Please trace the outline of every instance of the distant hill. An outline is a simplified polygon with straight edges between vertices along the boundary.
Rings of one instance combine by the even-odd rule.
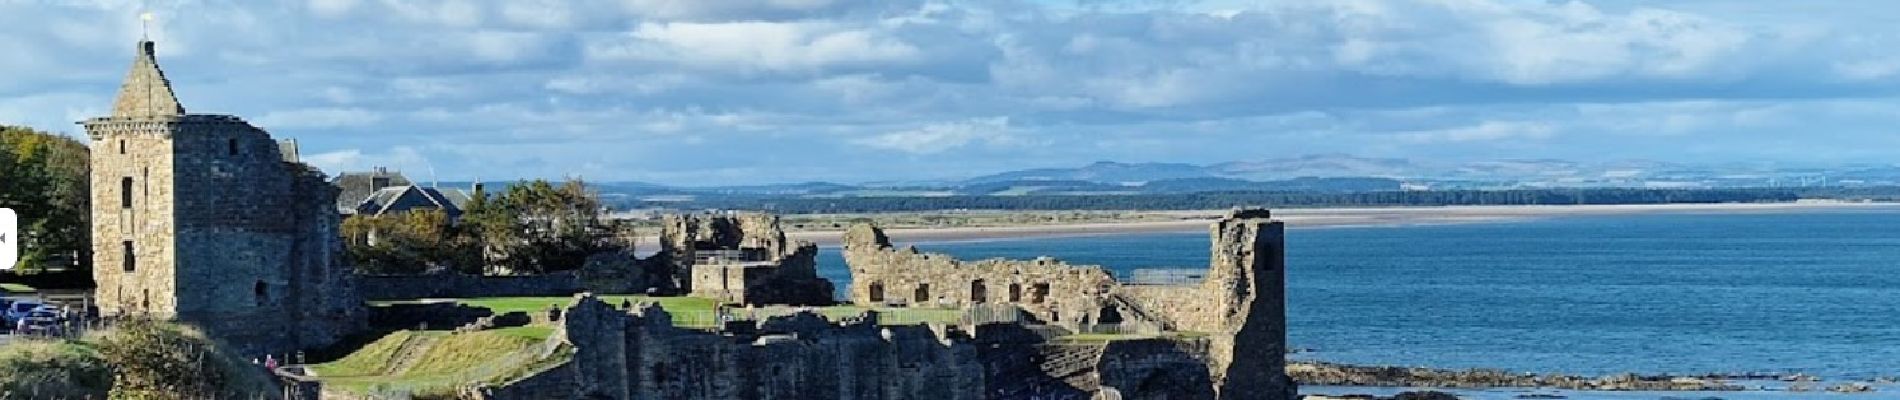
[[[1214,177],[1206,167],[1188,164],[1168,163],[1123,163],[1103,161],[1076,168],[1048,168],[1013,171],[971,178],[962,182],[966,184],[978,184],[1002,182],[1037,181],[1083,181],[1103,183],[1139,183],[1159,180],[1193,178]]]
[[[1592,163],[1553,159],[1509,159],[1451,162],[1353,156],[1346,154],[1316,154],[1207,164],[1098,162],[1069,168],[1040,168],[1000,172],[961,180],[897,181],[862,183],[810,182],[733,186],[673,186],[641,182],[594,182],[603,196],[618,202],[646,201],[680,203],[725,199],[762,199],[929,198],[959,196],[1012,197],[1162,195],[1238,192],[1341,194],[1408,191],[1497,190],[1572,188],[1667,188],[1671,189],[1900,186],[1900,165],[1856,164],[1827,167],[1777,165],[1770,163],[1697,164],[1639,160]],[[490,185],[494,189],[507,183],[497,182]]]

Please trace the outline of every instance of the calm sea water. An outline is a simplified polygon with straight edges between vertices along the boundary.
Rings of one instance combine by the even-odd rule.
[[[1570,217],[1499,223],[1381,227],[1294,229],[1288,235],[1288,322],[1291,347],[1313,350],[1301,357],[1334,362],[1455,368],[1483,367],[1543,373],[1690,373],[1720,371],[1804,372],[1840,379],[1900,375],[1900,209],[1759,214],[1665,214]],[[1206,266],[1208,245],[1205,233],[1027,239],[978,242],[920,244],[921,248],[969,258],[1053,256],[1074,262],[1106,265],[1119,273],[1135,268]],[[843,287],[850,279],[835,248],[821,252],[821,271]]]

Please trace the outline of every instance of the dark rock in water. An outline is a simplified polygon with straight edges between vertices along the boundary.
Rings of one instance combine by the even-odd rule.
[[[1303,400],[1459,400],[1459,398],[1451,394],[1442,392],[1432,391],[1420,391],[1416,392],[1403,392],[1391,397],[1382,397],[1365,394],[1327,395],[1307,395],[1302,397]]]
[[[1459,400],[1458,397],[1448,393],[1433,391],[1424,391],[1420,392],[1403,392],[1392,398],[1395,400]]]

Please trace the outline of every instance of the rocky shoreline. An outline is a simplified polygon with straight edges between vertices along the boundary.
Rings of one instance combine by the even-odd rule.
[[[1621,374],[1598,377],[1554,374],[1541,375],[1490,369],[1453,370],[1414,367],[1362,366],[1309,361],[1288,363],[1287,372],[1294,380],[1304,385],[1345,386],[1458,388],[1464,389],[1515,388],[1545,388],[1587,391],[1746,391],[1763,389],[1732,383],[1737,380],[1759,381],[1772,380],[1790,382],[1783,391],[1867,392],[1875,390],[1872,386],[1861,382],[1847,382],[1829,385],[1810,375],[1798,374],[1783,376],[1756,374],[1709,374],[1688,376]]]

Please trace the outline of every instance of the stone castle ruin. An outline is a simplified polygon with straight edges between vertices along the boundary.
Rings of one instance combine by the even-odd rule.
[[[81,121],[90,138],[95,295],[101,313],[109,317],[154,317],[190,323],[251,353],[276,352],[326,345],[362,327],[365,314],[353,288],[351,271],[343,261],[334,201],[337,192],[318,170],[298,162],[294,143],[274,141],[268,133],[233,115],[187,114],[155,60],[155,43],[142,40],[109,115]]]
[[[817,245],[810,242],[791,243],[786,238],[778,216],[764,213],[724,213],[703,215],[690,214],[665,216],[660,239],[661,250],[654,260],[664,264],[674,278],[672,282],[681,292],[734,304],[768,304],[827,305],[832,303],[833,283],[816,275]]]
[[[669,313],[653,305],[615,307],[582,293],[573,306],[526,319],[555,326],[555,334],[506,381],[464,390],[468,399],[1007,399],[1040,398],[1156,399],[1293,399],[1295,386],[1285,374],[1284,227],[1265,210],[1236,210],[1210,227],[1212,265],[1198,281],[1168,284],[1122,282],[1102,267],[1073,265],[1051,259],[966,261],[896,245],[877,226],[855,225],[845,234],[844,253],[854,278],[849,299],[857,305],[933,309],[868,311],[833,322],[802,306],[787,314],[741,317],[723,313],[710,330],[678,327]],[[154,43],[142,40],[110,115],[81,121],[90,136],[95,299],[108,318],[159,318],[194,325],[248,355],[323,347],[366,328],[367,316],[357,279],[340,253],[338,190],[319,171],[297,161],[295,143],[281,142],[236,116],[186,113],[156,62]],[[627,253],[594,258],[579,273],[501,283],[487,279],[394,278],[372,290],[377,296],[527,293],[588,288],[602,292],[684,294],[744,305],[830,305],[834,285],[816,274],[816,244],[788,241],[777,216],[757,213],[673,215],[665,219],[659,254],[642,260]],[[956,324],[897,324],[901,312],[960,312]],[[618,281],[611,291],[593,284]]]
[[[1154,399],[1295,399],[1295,387],[1284,370],[1283,225],[1263,210],[1236,211],[1212,226],[1213,267],[1202,282],[1182,285],[1132,285],[1119,283],[1098,267],[1073,266],[1050,260],[961,262],[943,255],[894,248],[880,230],[869,226],[854,227],[846,250],[855,276],[852,297],[862,305],[963,306],[966,316],[956,324],[888,324],[876,310],[833,321],[810,312],[726,322],[711,330],[678,328],[667,311],[646,303],[621,309],[584,294],[564,314],[557,332],[545,343],[543,352],[573,354],[521,379],[467,390],[466,397],[489,399],[1023,399],[1035,398]],[[1143,333],[1098,340],[1071,338],[1071,334],[1114,322],[1142,326]],[[1025,319],[985,319],[996,309],[1019,310]]]
[[[1072,265],[1048,258],[1027,261],[998,259],[963,261],[944,254],[922,252],[913,247],[896,248],[880,229],[870,225],[853,226],[845,235],[844,253],[853,275],[850,297],[855,304],[906,304],[918,307],[967,307],[997,303],[1014,305],[1037,321],[1079,333],[1143,333],[1189,332],[1206,335],[1205,361],[1216,391],[1225,399],[1293,399],[1294,385],[1285,374],[1284,257],[1284,226],[1264,210],[1235,210],[1211,226],[1211,267],[1199,283],[1170,285],[1124,284],[1101,267]]]

